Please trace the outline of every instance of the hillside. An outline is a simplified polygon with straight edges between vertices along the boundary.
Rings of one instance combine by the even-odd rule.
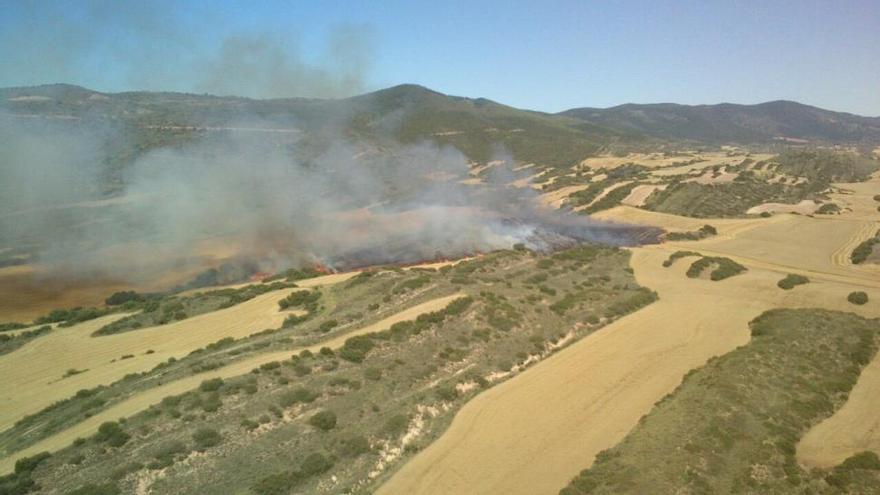
[[[690,140],[712,143],[736,142],[741,143],[754,143],[790,140],[803,140],[829,142],[880,142],[880,119],[827,110],[790,101],[773,101],[754,105],[723,104],[690,106],[669,103],[653,104],[626,104],[605,109],[591,108],[576,108],[559,113],[601,126],[643,134],[665,139]]]
[[[145,149],[174,143],[201,133],[233,127],[237,130],[273,129],[272,137],[287,135],[305,136],[308,144],[320,148],[329,140],[342,137],[374,146],[390,146],[398,142],[409,143],[427,140],[453,145],[474,161],[486,162],[503,146],[519,161],[554,166],[571,165],[607,145],[622,141],[645,141],[643,137],[627,132],[618,132],[568,117],[521,110],[480,98],[475,99],[445,95],[417,85],[401,85],[345,99],[331,100],[296,98],[267,100],[175,93],[151,92],[102,93],[71,85],[57,84],[33,87],[0,89],[0,114],[19,120],[33,120],[39,117],[69,124],[85,122],[90,126],[111,123],[126,126],[131,149],[127,154],[137,154]]]

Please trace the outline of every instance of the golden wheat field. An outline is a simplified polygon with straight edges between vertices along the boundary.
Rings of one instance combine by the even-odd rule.
[[[864,238],[865,226],[878,227],[857,213],[828,219],[788,216],[754,219],[693,219],[649,212],[629,207],[619,207],[597,215],[603,218],[661,226],[671,230],[692,230],[706,223],[718,226],[719,236],[706,241],[673,243],[634,249],[631,263],[640,284],[658,291],[659,301],[596,332],[514,378],[478,396],[462,409],[447,432],[402,468],[379,491],[384,494],[498,493],[523,494],[554,493],[594,460],[595,454],[618,443],[653,406],[680,383],[683,374],[712,358],[749,342],[748,322],[766,310],[779,307],[799,308],[815,307],[854,312],[870,317],[880,317],[880,307],[876,303],[857,307],[846,302],[847,293],[857,289],[867,292],[871,300],[880,300],[880,279],[874,269],[848,265],[839,253],[851,251],[854,242]],[[875,412],[880,408],[880,359],[875,359],[861,378],[847,405],[806,437],[798,452],[800,459],[820,465],[834,465],[857,450],[880,449]],[[678,248],[731,257],[749,268],[745,274],[718,282],[685,277],[688,257],[665,269],[661,262]],[[786,292],[775,286],[789,272],[809,275],[811,283]],[[876,182],[861,193],[880,191]]]

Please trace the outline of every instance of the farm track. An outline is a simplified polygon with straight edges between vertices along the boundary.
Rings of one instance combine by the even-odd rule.
[[[160,402],[164,397],[181,394],[198,387],[202,381],[213,378],[228,378],[245,374],[265,363],[287,359],[304,350],[317,352],[323,347],[337,349],[342,346],[347,339],[355,336],[385,330],[396,322],[414,319],[422,314],[443,309],[454,300],[463,296],[461,293],[430,300],[406,309],[372,324],[360,327],[317,343],[287,350],[260,354],[211,371],[176,380],[143,392],[139,392],[79,423],[0,460],[0,474],[11,472],[16,460],[45,451],[54,451],[67,446],[77,438],[90,436],[96,432],[101,423],[132,415]]]

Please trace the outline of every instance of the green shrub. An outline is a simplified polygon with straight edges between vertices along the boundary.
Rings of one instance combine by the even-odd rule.
[[[880,244],[880,232],[877,233],[879,234],[859,244],[853,251],[850,256],[851,260],[853,264],[860,264],[867,260],[872,253],[876,244]]]
[[[798,285],[801,285],[809,283],[809,279],[804,276],[796,274],[789,274],[784,278],[782,279],[776,284],[781,288],[785,290],[789,290],[793,288]]]
[[[340,455],[347,457],[357,457],[370,451],[370,445],[368,440],[362,435],[355,435],[344,438],[340,441],[339,450]]]
[[[282,407],[287,408],[299,403],[310,403],[318,398],[319,394],[311,390],[304,387],[299,387],[292,390],[283,392],[279,398],[279,403]]]
[[[302,290],[293,292],[283,299],[278,302],[280,309],[285,310],[289,308],[303,306],[309,309],[314,307],[321,296],[320,290]]]
[[[176,457],[188,454],[190,450],[182,441],[176,440],[172,440],[158,447],[153,453],[153,460],[146,466],[151,469],[163,469],[174,464]]]
[[[376,381],[382,379],[382,370],[378,368],[371,367],[364,370],[364,377],[370,380]]]
[[[320,453],[312,453],[306,457],[302,464],[300,469],[303,475],[307,477],[325,472],[329,470],[333,466],[333,462]]]
[[[214,379],[205,380],[200,384],[199,389],[204,392],[210,392],[215,391],[219,389],[223,386],[224,382],[223,378],[212,378]]]
[[[438,398],[444,401],[451,401],[455,400],[458,396],[458,390],[452,385],[445,386],[439,387],[434,391]]]
[[[666,234],[666,239],[672,241],[692,240],[690,241],[700,240],[712,236],[717,235],[717,231],[715,227],[707,224],[696,231],[690,232],[671,232]]]
[[[677,260],[684,257],[693,256],[702,256],[698,253],[693,251],[681,251],[681,250],[673,253],[669,256],[667,260],[664,261],[662,265],[665,267],[670,267]]]
[[[339,352],[339,356],[343,359],[353,362],[358,363],[362,362],[365,358],[368,352],[374,348],[375,344],[369,336],[365,335],[348,338]]]
[[[405,432],[409,423],[409,418],[403,414],[397,414],[387,419],[383,429],[395,437],[400,435]]]
[[[95,437],[97,441],[104,443],[112,447],[118,447],[123,445],[130,439],[130,435],[123,431],[118,423],[111,421],[101,424]]]
[[[869,451],[865,451],[853,455],[845,460],[837,469],[851,470],[855,469],[874,470],[880,470],[880,458],[876,453]]]
[[[865,305],[868,301],[868,296],[866,292],[860,291],[856,291],[848,294],[847,300],[851,303],[857,305]]]
[[[716,267],[710,274],[710,280],[715,281],[719,281],[746,271],[746,267],[735,262],[729,258],[721,257],[703,257],[693,262],[685,274],[691,278],[696,278],[700,276],[704,270],[710,266],[715,265]]]
[[[334,328],[338,326],[337,320],[332,319],[322,323],[318,328],[318,332],[322,333],[326,333],[330,331]]]
[[[208,448],[218,445],[222,440],[221,434],[215,430],[207,427],[203,427],[195,431],[192,435],[197,450],[202,451],[206,450]]]
[[[840,212],[840,208],[837,204],[833,203],[825,203],[818,208],[815,213],[820,214],[829,214],[836,213]]]
[[[41,463],[52,456],[49,452],[42,452],[32,456],[19,459],[15,462],[14,469],[14,474],[20,475],[32,472],[40,463]]]
[[[333,429],[337,423],[337,418],[336,414],[328,410],[321,410],[309,418],[308,423],[317,428],[326,431]]]
[[[113,294],[105,300],[105,304],[109,306],[121,305],[126,303],[130,301],[139,302],[143,300],[143,296],[133,291],[120,291]]]
[[[82,486],[68,493],[68,495],[116,495],[122,493],[116,484],[109,482],[100,484],[90,483]]]

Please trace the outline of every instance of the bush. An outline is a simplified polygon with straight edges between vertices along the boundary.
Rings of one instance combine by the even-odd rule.
[[[352,362],[359,363],[363,361],[369,351],[373,349],[375,345],[370,336],[366,335],[357,336],[347,339],[339,352],[339,356],[344,359]]]
[[[438,398],[444,401],[452,401],[456,399],[458,395],[458,390],[452,385],[448,386],[438,387],[435,392]]]
[[[318,328],[318,332],[322,333],[326,333],[338,326],[338,320],[332,319],[322,323]]]
[[[875,244],[880,244],[880,235],[868,239],[857,246],[850,255],[851,260],[853,264],[860,264],[867,260],[867,259],[873,252]]]
[[[289,308],[303,306],[310,310],[314,308],[321,296],[320,291],[314,290],[303,290],[294,292],[278,302],[280,309],[284,310]]]
[[[793,288],[798,285],[801,285],[809,283],[809,279],[804,276],[796,274],[789,274],[784,278],[782,279],[776,284],[781,288],[785,290],[789,290]]]
[[[840,208],[837,204],[833,203],[825,203],[820,206],[816,211],[817,214],[829,214],[836,213],[840,212]]]
[[[298,403],[310,403],[318,398],[319,394],[309,389],[302,387],[298,387],[298,388],[282,393],[279,399],[279,404],[285,408],[290,407]]]
[[[716,265],[716,267],[710,274],[710,280],[715,281],[720,281],[748,270],[744,266],[739,264],[728,258],[722,257],[703,257],[692,263],[686,273],[689,278],[696,278],[700,276],[705,269],[712,265]]]
[[[42,452],[33,456],[22,458],[16,461],[14,467],[14,473],[18,475],[32,472],[37,466],[52,455],[48,452]]]
[[[221,435],[217,430],[205,427],[197,430],[192,434],[192,437],[195,442],[196,450],[203,451],[208,448],[218,445],[223,440]]]
[[[306,457],[301,466],[301,473],[307,477],[325,472],[333,466],[333,462],[320,453],[312,453]]]
[[[865,305],[868,301],[868,296],[865,292],[861,291],[855,291],[848,295],[847,299],[850,303],[858,305]]]
[[[105,302],[108,306],[122,305],[130,301],[138,302],[143,300],[143,297],[139,294],[133,291],[119,291],[121,292],[116,292],[106,299]]]
[[[394,436],[398,436],[405,432],[409,423],[409,419],[406,415],[398,414],[387,419],[384,426],[384,430]]]
[[[676,251],[669,256],[667,260],[664,261],[662,265],[667,268],[671,266],[677,260],[684,257],[693,256],[700,256],[700,253],[695,252],[691,251]]]
[[[118,447],[123,445],[130,439],[130,435],[123,431],[118,423],[112,421],[101,424],[95,437],[97,441],[104,443],[112,447]]]
[[[174,440],[160,446],[153,454],[154,460],[147,465],[148,468],[153,469],[162,469],[173,465],[175,461],[175,457],[184,454],[188,454],[190,450],[184,443],[178,440]]]
[[[223,378],[214,378],[212,379],[206,380],[201,383],[199,389],[204,392],[210,392],[215,391],[219,389],[223,386],[224,382]]]
[[[865,452],[858,453],[846,459],[839,467],[839,469],[851,470],[853,469],[880,470],[880,458],[876,453],[869,451],[863,451]]]
[[[337,422],[337,418],[336,414],[328,410],[323,410],[314,414],[308,421],[309,424],[322,430],[327,431],[335,428]]]
[[[378,368],[371,367],[364,370],[364,377],[370,380],[377,381],[381,379],[382,375],[382,370]]]
[[[343,456],[348,457],[357,457],[370,451],[370,445],[368,440],[362,435],[355,435],[344,438],[340,441],[339,453]]]
[[[122,493],[116,484],[108,482],[108,483],[97,484],[91,483],[82,486],[68,493],[68,495],[116,495]]]

